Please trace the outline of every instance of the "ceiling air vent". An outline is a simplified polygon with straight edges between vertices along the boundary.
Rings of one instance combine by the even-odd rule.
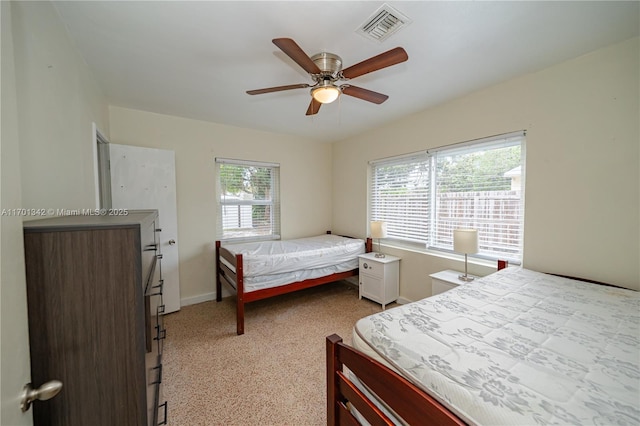
[[[401,13],[387,4],[383,4],[380,8],[373,13],[356,31],[358,33],[369,39],[379,42],[381,42],[400,29],[411,22],[411,20]]]

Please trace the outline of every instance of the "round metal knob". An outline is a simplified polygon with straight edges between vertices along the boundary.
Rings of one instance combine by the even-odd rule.
[[[177,242],[173,239],[172,239],[168,241],[169,245],[175,245],[176,243]]]
[[[32,402],[36,400],[44,401],[52,398],[58,394],[62,388],[63,384],[57,380],[53,380],[43,384],[39,388],[35,389],[32,388],[30,383],[24,386],[20,404],[22,412],[26,412],[30,407]]]

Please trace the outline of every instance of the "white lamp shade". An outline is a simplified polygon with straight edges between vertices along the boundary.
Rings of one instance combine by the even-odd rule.
[[[370,226],[371,234],[371,238],[386,238],[387,236],[387,223],[383,221],[371,221]]]
[[[453,231],[453,239],[454,251],[461,253],[468,254],[476,253],[479,251],[478,244],[478,234],[476,229],[457,229]]]

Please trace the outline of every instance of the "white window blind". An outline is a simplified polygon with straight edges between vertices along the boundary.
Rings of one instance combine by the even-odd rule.
[[[387,222],[388,237],[398,241],[437,250],[453,251],[453,230],[457,228],[473,228],[478,230],[480,252],[478,256],[493,259],[505,259],[518,264],[522,259],[524,212],[524,132],[518,132],[463,143],[415,154],[371,162],[370,214],[372,220],[383,220]]]
[[[372,166],[370,208],[372,220],[383,220],[387,222],[388,232],[389,237],[408,242],[426,242],[430,217],[430,196],[431,170],[428,156],[424,153],[404,157],[389,159],[376,163]]]
[[[219,239],[229,241],[276,239],[280,238],[279,164],[216,158],[216,173],[218,193],[217,202],[217,234]]]

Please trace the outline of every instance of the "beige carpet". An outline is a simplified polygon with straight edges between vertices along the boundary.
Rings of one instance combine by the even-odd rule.
[[[347,343],[351,342],[352,327],[358,319],[381,310],[380,305],[364,299],[358,300],[357,287],[341,281],[245,305],[245,335],[237,336],[235,332],[235,296],[218,303],[213,301],[185,307],[179,312],[165,316],[167,335],[163,363],[163,392],[168,404],[169,424],[175,426],[220,425],[326,425],[325,352],[325,336],[338,333]]]

